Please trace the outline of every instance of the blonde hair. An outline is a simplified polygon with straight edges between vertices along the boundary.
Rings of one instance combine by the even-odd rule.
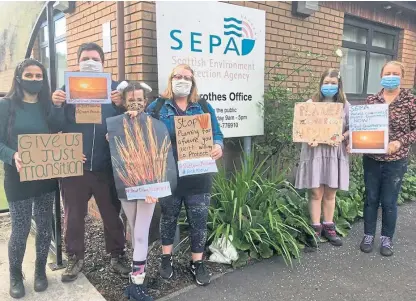
[[[332,69],[330,69],[326,70],[322,75],[319,84],[318,90],[312,98],[313,102],[321,102],[325,99],[321,92],[321,87],[323,84],[325,78],[328,77],[332,78],[336,77],[338,80],[338,92],[333,98],[335,102],[342,103],[345,105],[346,101],[346,96],[344,92],[343,86],[343,82],[339,70],[330,68]]]
[[[398,61],[390,61],[386,63],[385,63],[382,68],[381,71],[380,77],[381,76],[382,78],[384,70],[387,65],[394,65],[400,67],[402,75],[401,76],[403,79],[405,75],[405,68],[403,64],[404,63],[402,63]]]
[[[174,98],[174,94],[172,88],[172,82],[173,76],[176,74],[173,72],[179,68],[184,68],[182,69],[189,70],[192,74],[192,87],[190,93],[188,97],[188,102],[190,102],[194,103],[198,102],[199,98],[198,92],[195,79],[194,76],[194,72],[190,66],[186,64],[180,64],[173,69],[169,76],[168,80],[168,84],[166,89],[161,95],[163,98],[168,99],[172,99]]]

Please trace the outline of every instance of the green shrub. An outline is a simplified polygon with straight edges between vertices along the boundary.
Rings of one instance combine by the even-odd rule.
[[[307,203],[285,179],[284,175],[276,173],[274,165],[265,166],[266,161],[256,162],[255,155],[246,158],[246,162],[241,169],[234,172],[231,177],[227,177],[225,171],[221,170],[215,177],[213,188],[213,199],[209,214],[209,228],[211,232],[210,239],[217,239],[232,236],[232,243],[239,252],[240,259],[233,266],[238,266],[246,264],[249,257],[256,259],[261,258],[268,258],[275,254],[282,255],[286,263],[291,265],[293,257],[298,258],[302,247],[301,243],[304,239],[305,233],[314,234],[306,221],[303,217],[306,210],[307,213]]]

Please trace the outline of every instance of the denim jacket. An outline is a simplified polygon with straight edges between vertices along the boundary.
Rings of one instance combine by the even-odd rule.
[[[164,104],[161,108],[159,114],[159,120],[163,122],[166,126],[169,132],[173,148],[174,153],[176,159],[176,136],[174,122],[174,116],[178,116],[178,113],[171,100],[167,99]],[[214,108],[208,103],[208,109],[211,116],[211,121],[213,133],[213,137],[214,143],[219,145],[223,148],[224,147],[223,140],[223,135],[221,131],[219,123],[216,117]],[[186,115],[191,116],[193,115],[204,114],[202,107],[199,103],[191,103],[186,110]],[[157,103],[157,99],[151,103],[146,110],[148,114],[152,113]]]

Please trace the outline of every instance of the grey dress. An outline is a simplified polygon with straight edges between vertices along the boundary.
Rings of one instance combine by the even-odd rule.
[[[318,188],[322,185],[326,185],[332,188],[348,191],[349,187],[349,156],[346,149],[347,145],[346,142],[342,142],[339,146],[335,147],[330,145],[320,144],[316,147],[310,147],[307,143],[303,143],[301,151],[299,164],[297,169],[295,185],[296,189],[305,189]],[[349,129],[348,121],[349,119],[349,104],[347,101],[344,107],[343,126],[343,134]]]

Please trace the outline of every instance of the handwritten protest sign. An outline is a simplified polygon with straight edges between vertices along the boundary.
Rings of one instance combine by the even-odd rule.
[[[179,177],[196,174],[212,173],[218,171],[215,161],[211,158],[211,154],[213,146],[213,137],[210,113],[205,114],[189,116],[175,116],[175,128],[177,144],[178,158],[178,163]]]
[[[361,105],[351,106],[349,110],[350,149],[352,153],[363,153],[382,154],[387,153],[389,140],[389,110],[387,104],[378,104],[374,105]]]
[[[18,135],[18,152],[22,161],[23,166],[20,172],[20,182],[28,181],[67,177],[83,175],[83,156],[82,133],[69,133],[67,134],[42,134]]]
[[[80,72],[65,72],[66,100],[67,104],[111,104],[111,75],[108,73]]]
[[[97,104],[85,105],[87,104],[77,104],[76,107],[75,115],[76,123],[79,124],[102,124],[101,105]]]
[[[301,103],[296,103],[294,111],[293,132],[293,142],[304,142],[309,143],[313,142],[325,144],[329,144],[334,142],[338,142],[342,140],[343,120],[343,103],[308,102]]]

